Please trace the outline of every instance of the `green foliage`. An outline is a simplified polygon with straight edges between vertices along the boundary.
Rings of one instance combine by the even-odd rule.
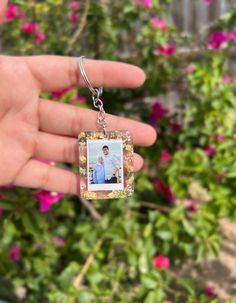
[[[136,90],[105,89],[106,111],[116,114],[122,114],[149,122],[152,111],[149,98],[155,99],[171,90],[176,91],[178,98],[174,113],[160,117],[155,125],[159,134],[158,141],[150,148],[138,149],[145,159],[145,166],[136,178],[136,194],[128,200],[94,201],[92,205],[99,216],[95,218],[82,204],[79,197],[67,197],[55,204],[50,212],[41,214],[37,201],[30,190],[18,189],[1,189],[3,195],[0,206],[4,211],[0,219],[0,227],[2,238],[0,245],[0,298],[13,302],[86,303],[95,302],[99,303],[112,302],[129,303],[133,302],[156,303],[162,302],[213,303],[221,302],[216,298],[207,297],[203,290],[204,286],[190,276],[183,276],[178,273],[186,262],[191,261],[194,267],[199,268],[207,255],[217,259],[221,242],[219,219],[224,216],[236,220],[236,201],[235,197],[236,179],[235,121],[234,117],[235,103],[235,80],[228,84],[223,81],[224,75],[230,74],[228,51],[231,45],[217,51],[208,50],[204,41],[193,72],[187,73],[186,68],[191,61],[181,53],[181,46],[188,46],[190,51],[195,42],[195,36],[185,37],[171,24],[166,31],[159,30],[149,22],[151,17],[157,15],[163,19],[167,17],[170,1],[153,1],[152,9],[148,10],[132,1],[81,1],[81,7],[78,11],[79,21],[75,24],[69,22],[70,6],[65,0],[16,1],[26,15],[25,19],[16,19],[5,24],[1,31],[3,53],[26,55],[37,54],[84,55],[94,58],[126,61],[141,66],[147,74],[147,81],[143,87]],[[22,32],[22,25],[26,22],[38,22],[46,40],[37,44],[34,36]],[[175,41],[177,51],[171,56],[161,56],[156,50],[159,45],[165,45],[170,41]],[[152,260],[156,254],[169,257],[171,265],[169,269],[155,267]],[[19,263],[9,259],[9,247],[17,243],[22,248]],[[221,25],[231,31],[235,25],[235,10]],[[60,102],[69,103],[78,93],[72,89],[61,97]],[[161,162],[162,150],[168,151],[171,160]],[[171,131],[171,125],[178,122],[182,128],[176,132]],[[59,244],[52,239],[56,236],[65,240],[65,244]],[[196,209],[189,211],[189,202],[194,202]],[[209,156],[205,150],[210,147],[215,151]],[[173,199],[168,199],[167,190],[172,192]],[[225,139],[218,140],[223,134]],[[78,104],[87,107],[91,105]]]

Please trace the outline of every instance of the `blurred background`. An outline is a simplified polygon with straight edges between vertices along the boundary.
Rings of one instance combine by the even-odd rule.
[[[6,12],[4,23],[0,27],[0,54],[19,55],[52,54],[77,56],[82,54],[91,58],[122,61],[138,65],[146,72],[147,80],[141,88],[135,90],[125,89],[105,89],[103,99],[107,112],[147,122],[158,131],[158,140],[151,148],[135,148],[145,159],[144,167],[135,177],[135,195],[128,199],[105,201],[88,201],[75,196],[65,196],[59,193],[18,188],[10,184],[0,189],[0,299],[6,302],[70,303],[74,302],[87,303],[93,302],[148,303],[203,303],[236,302],[236,170],[235,101],[236,0],[135,0],[119,1],[101,0],[65,1],[61,0],[29,1],[19,0],[10,2]],[[44,92],[45,97],[80,107],[93,107],[87,89],[66,88],[51,94]],[[39,159],[51,165],[70,166]],[[78,172],[78,165],[74,165],[73,169]]]

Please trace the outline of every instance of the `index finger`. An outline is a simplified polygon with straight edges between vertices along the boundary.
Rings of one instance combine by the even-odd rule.
[[[80,72],[78,65],[78,58],[50,55],[46,55],[42,56],[25,57],[32,73],[38,82],[40,86],[41,91],[52,91],[74,86],[86,86]],[[118,62],[88,59],[84,59],[84,68],[88,78],[93,86],[96,87],[129,88],[134,88],[142,85],[145,79],[145,74],[142,69],[136,66],[124,63]]]

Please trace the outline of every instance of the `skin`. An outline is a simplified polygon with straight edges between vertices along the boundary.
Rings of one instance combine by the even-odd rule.
[[[102,157],[98,157],[98,162],[101,164],[103,164],[103,158]]]
[[[83,87],[84,83],[77,66],[77,58],[69,57],[43,55],[45,56],[18,57],[0,56],[0,173],[0,185],[12,184],[29,188],[35,188],[71,194],[78,194],[78,176],[72,171],[49,165],[34,159],[38,157],[61,163],[77,163],[75,149],[78,132],[88,130],[97,130],[97,112],[92,110],[79,108],[71,105],[61,104],[57,102],[40,98],[40,92],[49,92],[69,87]],[[88,77],[94,87],[127,88],[136,88],[143,84],[145,77],[144,72],[138,67],[118,62],[84,59],[84,67]],[[148,146],[154,143],[156,139],[156,132],[150,125],[111,115],[107,115],[109,130],[128,130],[132,134],[134,144],[141,146]],[[135,154],[134,159],[135,171],[141,169],[143,162],[141,155]],[[6,1],[0,0],[0,16],[4,15],[4,8]]]

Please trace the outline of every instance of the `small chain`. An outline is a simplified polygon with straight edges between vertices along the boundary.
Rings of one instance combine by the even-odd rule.
[[[97,116],[97,122],[100,127],[102,127],[103,130],[105,135],[107,135],[107,127],[106,114],[104,109],[102,100],[100,98],[101,94],[102,94],[100,90],[96,88],[95,89],[94,88],[95,92],[96,93],[92,93],[93,104],[95,108],[99,109]]]

